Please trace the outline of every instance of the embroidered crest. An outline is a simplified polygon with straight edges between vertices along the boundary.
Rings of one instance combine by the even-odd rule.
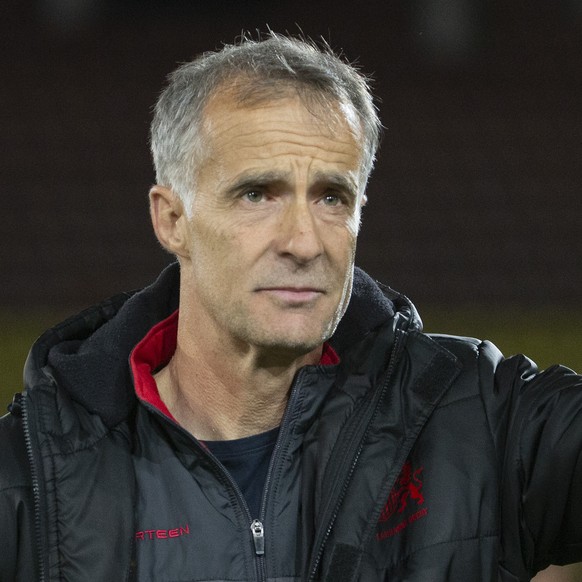
[[[423,484],[419,476],[423,470],[424,466],[414,470],[411,463],[408,459],[403,467],[401,472],[391,492],[379,519],[379,522],[387,522],[395,512],[402,513],[408,505],[409,500],[415,500],[421,506],[424,502],[424,497],[421,491]]]
[[[422,492],[423,484],[421,477],[424,467],[414,468],[410,460],[407,460],[402,469],[389,495],[386,503],[378,520],[379,530],[376,535],[377,540],[381,540],[398,534],[410,524],[427,515],[428,511],[426,507],[421,507],[425,504],[425,499]],[[396,515],[402,514],[410,507],[417,510],[406,518],[404,515],[400,522],[388,529],[383,529],[383,524],[390,525],[387,523]]]

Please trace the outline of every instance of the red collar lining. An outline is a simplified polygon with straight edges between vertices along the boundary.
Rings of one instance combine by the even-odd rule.
[[[176,421],[161,398],[153,375],[154,371],[164,366],[169,362],[175,351],[177,342],[178,310],[169,317],[155,325],[135,347],[130,356],[130,364],[134,381],[135,392],[139,398],[155,407],[169,418]]]
[[[130,365],[133,376],[136,395],[142,400],[153,406],[172,420],[176,421],[161,398],[152,373],[168,364],[176,349],[179,312],[177,309],[172,315],[153,326],[143,339],[136,345],[130,356]],[[340,362],[340,358],[332,347],[327,342],[323,344],[322,353],[319,364],[324,366],[335,365]]]

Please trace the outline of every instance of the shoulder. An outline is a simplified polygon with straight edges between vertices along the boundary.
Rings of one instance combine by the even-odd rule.
[[[479,339],[471,337],[460,336],[444,334],[427,334],[430,338],[438,344],[451,352],[463,362],[476,361],[480,360],[495,366],[503,360],[503,355],[497,347],[489,341]]]
[[[539,371],[535,363],[524,355],[515,355],[508,358],[490,341],[475,338],[442,334],[430,334],[429,337],[439,345],[449,351],[457,358],[462,369],[467,373],[473,374],[482,382],[498,382],[500,375],[507,380],[522,379],[526,376],[536,375]]]
[[[461,370],[454,388],[443,401],[445,403],[457,398],[471,396],[479,397],[491,418],[506,419],[510,409],[515,417],[519,418],[523,428],[542,408],[548,414],[557,407],[566,409],[579,410],[582,405],[582,376],[563,366],[555,365],[542,370],[529,358],[521,353],[506,358],[493,343],[472,338],[442,335],[428,336],[457,358]]]
[[[493,379],[498,366],[502,364],[505,359],[502,353],[493,343],[475,338],[460,336],[441,334],[427,334],[427,337],[438,345],[441,349],[445,349],[456,358],[459,367],[461,371],[460,379],[464,378],[469,379],[473,382],[479,379],[487,381]]]
[[[523,356],[507,359],[497,347],[489,341],[469,337],[439,334],[431,334],[427,336],[442,349],[446,350],[456,358],[459,371],[455,384],[440,404],[445,405],[457,400],[474,397],[481,400],[486,399],[503,400],[509,397],[511,391],[510,387],[524,374],[523,366],[527,367],[530,373],[538,372],[535,364]],[[504,390],[499,390],[500,379],[505,386]]]

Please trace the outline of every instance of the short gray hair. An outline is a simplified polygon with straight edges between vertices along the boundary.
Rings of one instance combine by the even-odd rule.
[[[243,36],[238,43],[224,46],[220,51],[204,53],[191,62],[182,65],[168,76],[168,84],[161,94],[155,107],[151,130],[151,147],[158,184],[171,188],[182,200],[189,216],[194,193],[197,166],[203,157],[204,144],[200,140],[204,108],[216,92],[224,87],[232,88],[238,101],[246,104],[272,100],[290,95],[288,90],[295,90],[302,100],[324,103],[334,102],[353,107],[359,119],[363,132],[361,180],[362,192],[372,169],[379,141],[380,123],[367,78],[352,65],[346,62],[325,45],[321,48],[313,42],[270,32],[265,39],[253,40]]]

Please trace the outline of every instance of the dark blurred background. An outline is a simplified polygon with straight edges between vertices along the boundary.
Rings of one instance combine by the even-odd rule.
[[[357,262],[373,275],[409,295],[435,326],[472,319],[513,329],[512,319],[559,324],[554,343],[568,330],[567,346],[579,354],[582,341],[581,293],[582,287],[582,161],[582,0],[376,0],[365,2],[290,0],[205,1],[137,0],[3,0],[0,10],[0,168],[2,195],[0,218],[0,314],[5,344],[14,344],[15,326],[29,317],[40,323],[47,313],[68,313],[119,291],[139,287],[150,281],[170,258],[157,245],[148,222],[147,192],[154,179],[147,143],[151,108],[168,74],[177,64],[232,40],[244,30],[272,30],[322,37],[373,76],[386,131],[376,170],[371,180]],[[13,366],[16,355],[1,366]]]

